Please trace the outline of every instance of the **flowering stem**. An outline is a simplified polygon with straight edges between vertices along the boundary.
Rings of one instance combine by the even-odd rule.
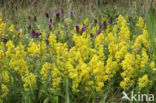
[[[69,100],[69,96],[68,83],[68,78],[66,78],[65,85],[65,103],[70,103]]]

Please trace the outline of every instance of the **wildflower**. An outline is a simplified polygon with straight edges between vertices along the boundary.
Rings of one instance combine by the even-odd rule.
[[[55,12],[56,17],[56,21],[59,22],[60,20],[60,12]]]
[[[138,81],[139,88],[140,90],[147,86],[149,83],[148,75],[146,74],[144,75],[142,76],[144,77],[139,78]]]
[[[36,78],[34,74],[32,73],[28,73],[30,72],[27,73],[23,76],[22,77],[23,82],[24,82],[23,86],[25,91],[29,91],[29,88],[36,89],[37,87],[36,82]]]
[[[8,78],[10,77],[8,71],[2,71],[0,74],[0,76],[4,83],[8,83],[10,79]]]
[[[153,69],[155,66],[155,62],[153,60],[150,64],[151,69]]]
[[[76,32],[79,33],[79,24],[75,24]]]
[[[5,43],[9,40],[7,38],[3,38],[3,42]]]
[[[93,39],[94,35],[93,33],[92,33],[90,33],[90,37],[92,37]]]
[[[31,31],[31,36],[34,36],[38,33],[34,30]]]
[[[71,47],[68,47],[68,51],[70,51]]]
[[[83,23],[85,25],[89,24],[88,23],[88,18],[86,18]]]
[[[148,62],[148,58],[149,60],[147,53],[145,49],[142,49],[141,54],[142,56],[140,66],[142,68],[144,68]]]
[[[50,17],[49,13],[45,13],[44,16],[48,18]]]
[[[123,81],[120,82],[120,86],[124,89],[128,89],[127,88],[132,86],[134,83],[134,79],[137,75],[135,74],[137,73],[136,70],[138,70],[134,68],[135,60],[134,55],[133,55],[129,53],[128,52],[125,56],[125,59],[126,60],[122,61],[122,69],[125,70],[121,73],[122,79],[123,77]]]
[[[82,32],[86,31],[86,26],[84,24],[81,29]]]
[[[70,17],[73,18],[74,18],[74,12],[72,12],[74,11],[70,12]]]
[[[109,23],[113,23],[112,17],[109,18]]]
[[[10,40],[9,40],[6,45],[7,47],[7,51],[5,53],[7,57],[13,57],[15,52],[15,48],[14,50],[15,47],[12,41]]]
[[[34,37],[38,37],[42,34],[40,33],[39,33],[34,30],[31,31],[31,36],[33,37],[36,36]]]
[[[107,21],[103,21],[102,25],[103,24],[106,28],[107,24]]]
[[[101,32],[100,28],[97,32],[97,34],[98,36]]]
[[[64,9],[61,9],[61,13],[64,14]]]
[[[49,26],[50,31],[52,28],[52,19],[51,18],[48,24]]]
[[[9,90],[6,85],[2,83],[1,86],[1,91],[2,95],[0,95],[1,98],[5,98],[8,94]]]
[[[47,62],[43,65],[43,66],[40,73],[42,76],[41,80],[44,82],[47,80],[48,74],[51,72],[49,71],[51,68],[51,64]]]
[[[144,26],[144,22],[142,17],[139,17],[138,21],[136,25],[138,28],[142,29]]]

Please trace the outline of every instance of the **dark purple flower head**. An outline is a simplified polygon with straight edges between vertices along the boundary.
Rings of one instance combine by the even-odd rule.
[[[81,29],[82,33],[83,32],[86,30],[86,26],[84,24]]]
[[[73,46],[75,46],[75,42],[73,42]]]
[[[3,38],[3,42],[5,43],[9,40],[7,38]]]
[[[61,9],[61,13],[64,13],[64,9]]]
[[[56,17],[57,16],[60,16],[61,12],[55,12]]]
[[[109,23],[113,23],[112,17],[109,18]]]
[[[107,26],[107,21],[103,21],[102,25],[103,24],[105,26]]]
[[[42,34],[40,33],[39,33],[34,30],[31,31],[31,36],[33,36],[34,38],[34,36],[38,37]]]
[[[31,36],[36,36],[37,34],[38,33],[34,30],[31,31]]]
[[[48,24],[50,27],[52,24],[52,20],[51,18]]]
[[[58,42],[59,38],[58,35],[56,39],[57,39]]]
[[[75,26],[76,29],[77,34],[79,31],[79,24],[75,24],[74,28]]]
[[[45,13],[45,17],[49,18],[51,16],[47,13]]]
[[[79,24],[75,24],[76,29],[78,26],[79,28]]]
[[[90,37],[92,37],[93,39],[94,35],[93,33],[92,33],[90,33]]]
[[[71,47],[68,47],[68,51],[70,51]]]
[[[101,32],[100,28],[97,32],[97,34],[98,36]]]
[[[72,17],[74,17],[74,12],[70,12],[70,17],[74,18]]]
[[[104,25],[101,23],[99,23],[99,26]]]
[[[56,21],[59,22],[60,20],[60,12],[55,12],[56,17]]]
[[[100,23],[99,24],[99,28],[102,29],[102,25],[104,24]]]

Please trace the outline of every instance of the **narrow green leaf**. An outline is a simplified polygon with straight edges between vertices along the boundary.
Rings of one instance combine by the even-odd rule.
[[[42,102],[45,103],[49,103],[49,98],[48,97]]]

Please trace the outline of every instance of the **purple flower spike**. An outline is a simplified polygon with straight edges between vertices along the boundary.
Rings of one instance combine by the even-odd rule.
[[[3,38],[3,42],[5,43],[9,40],[7,38]]]
[[[34,30],[31,31],[31,36],[36,36],[37,34],[38,33]]]
[[[45,17],[49,18],[51,16],[47,13],[45,13]]]
[[[101,23],[99,23],[99,26],[104,25]]]
[[[52,24],[52,20],[51,18],[48,24],[50,27]]]
[[[79,24],[75,24],[76,32],[79,33]]]
[[[59,22],[60,20],[60,12],[55,12],[56,17],[56,21]]]
[[[79,24],[75,24],[75,27],[79,27]]]
[[[93,39],[94,35],[93,32],[92,34],[91,32],[90,37],[92,37]]]
[[[73,18],[74,16],[74,12],[70,12],[70,17]]]
[[[64,9],[61,9],[61,13],[64,13]]]
[[[68,51],[70,51],[71,47],[68,47]]]
[[[38,37],[42,34],[40,33],[39,33],[34,30],[31,31],[31,36],[34,37]]]
[[[100,28],[97,32],[97,34],[98,36],[101,32]]]
[[[56,17],[57,16],[60,16],[60,12],[55,12]]]
[[[75,46],[75,42],[73,42],[73,46]]]
[[[82,33],[83,32],[86,30],[86,26],[84,24],[81,29]]]
[[[110,16],[109,23],[113,23],[112,17],[111,18]]]
[[[107,21],[103,21],[102,25],[103,24],[105,26],[107,26]]]
[[[58,35],[56,39],[57,39],[58,42],[59,38]]]

